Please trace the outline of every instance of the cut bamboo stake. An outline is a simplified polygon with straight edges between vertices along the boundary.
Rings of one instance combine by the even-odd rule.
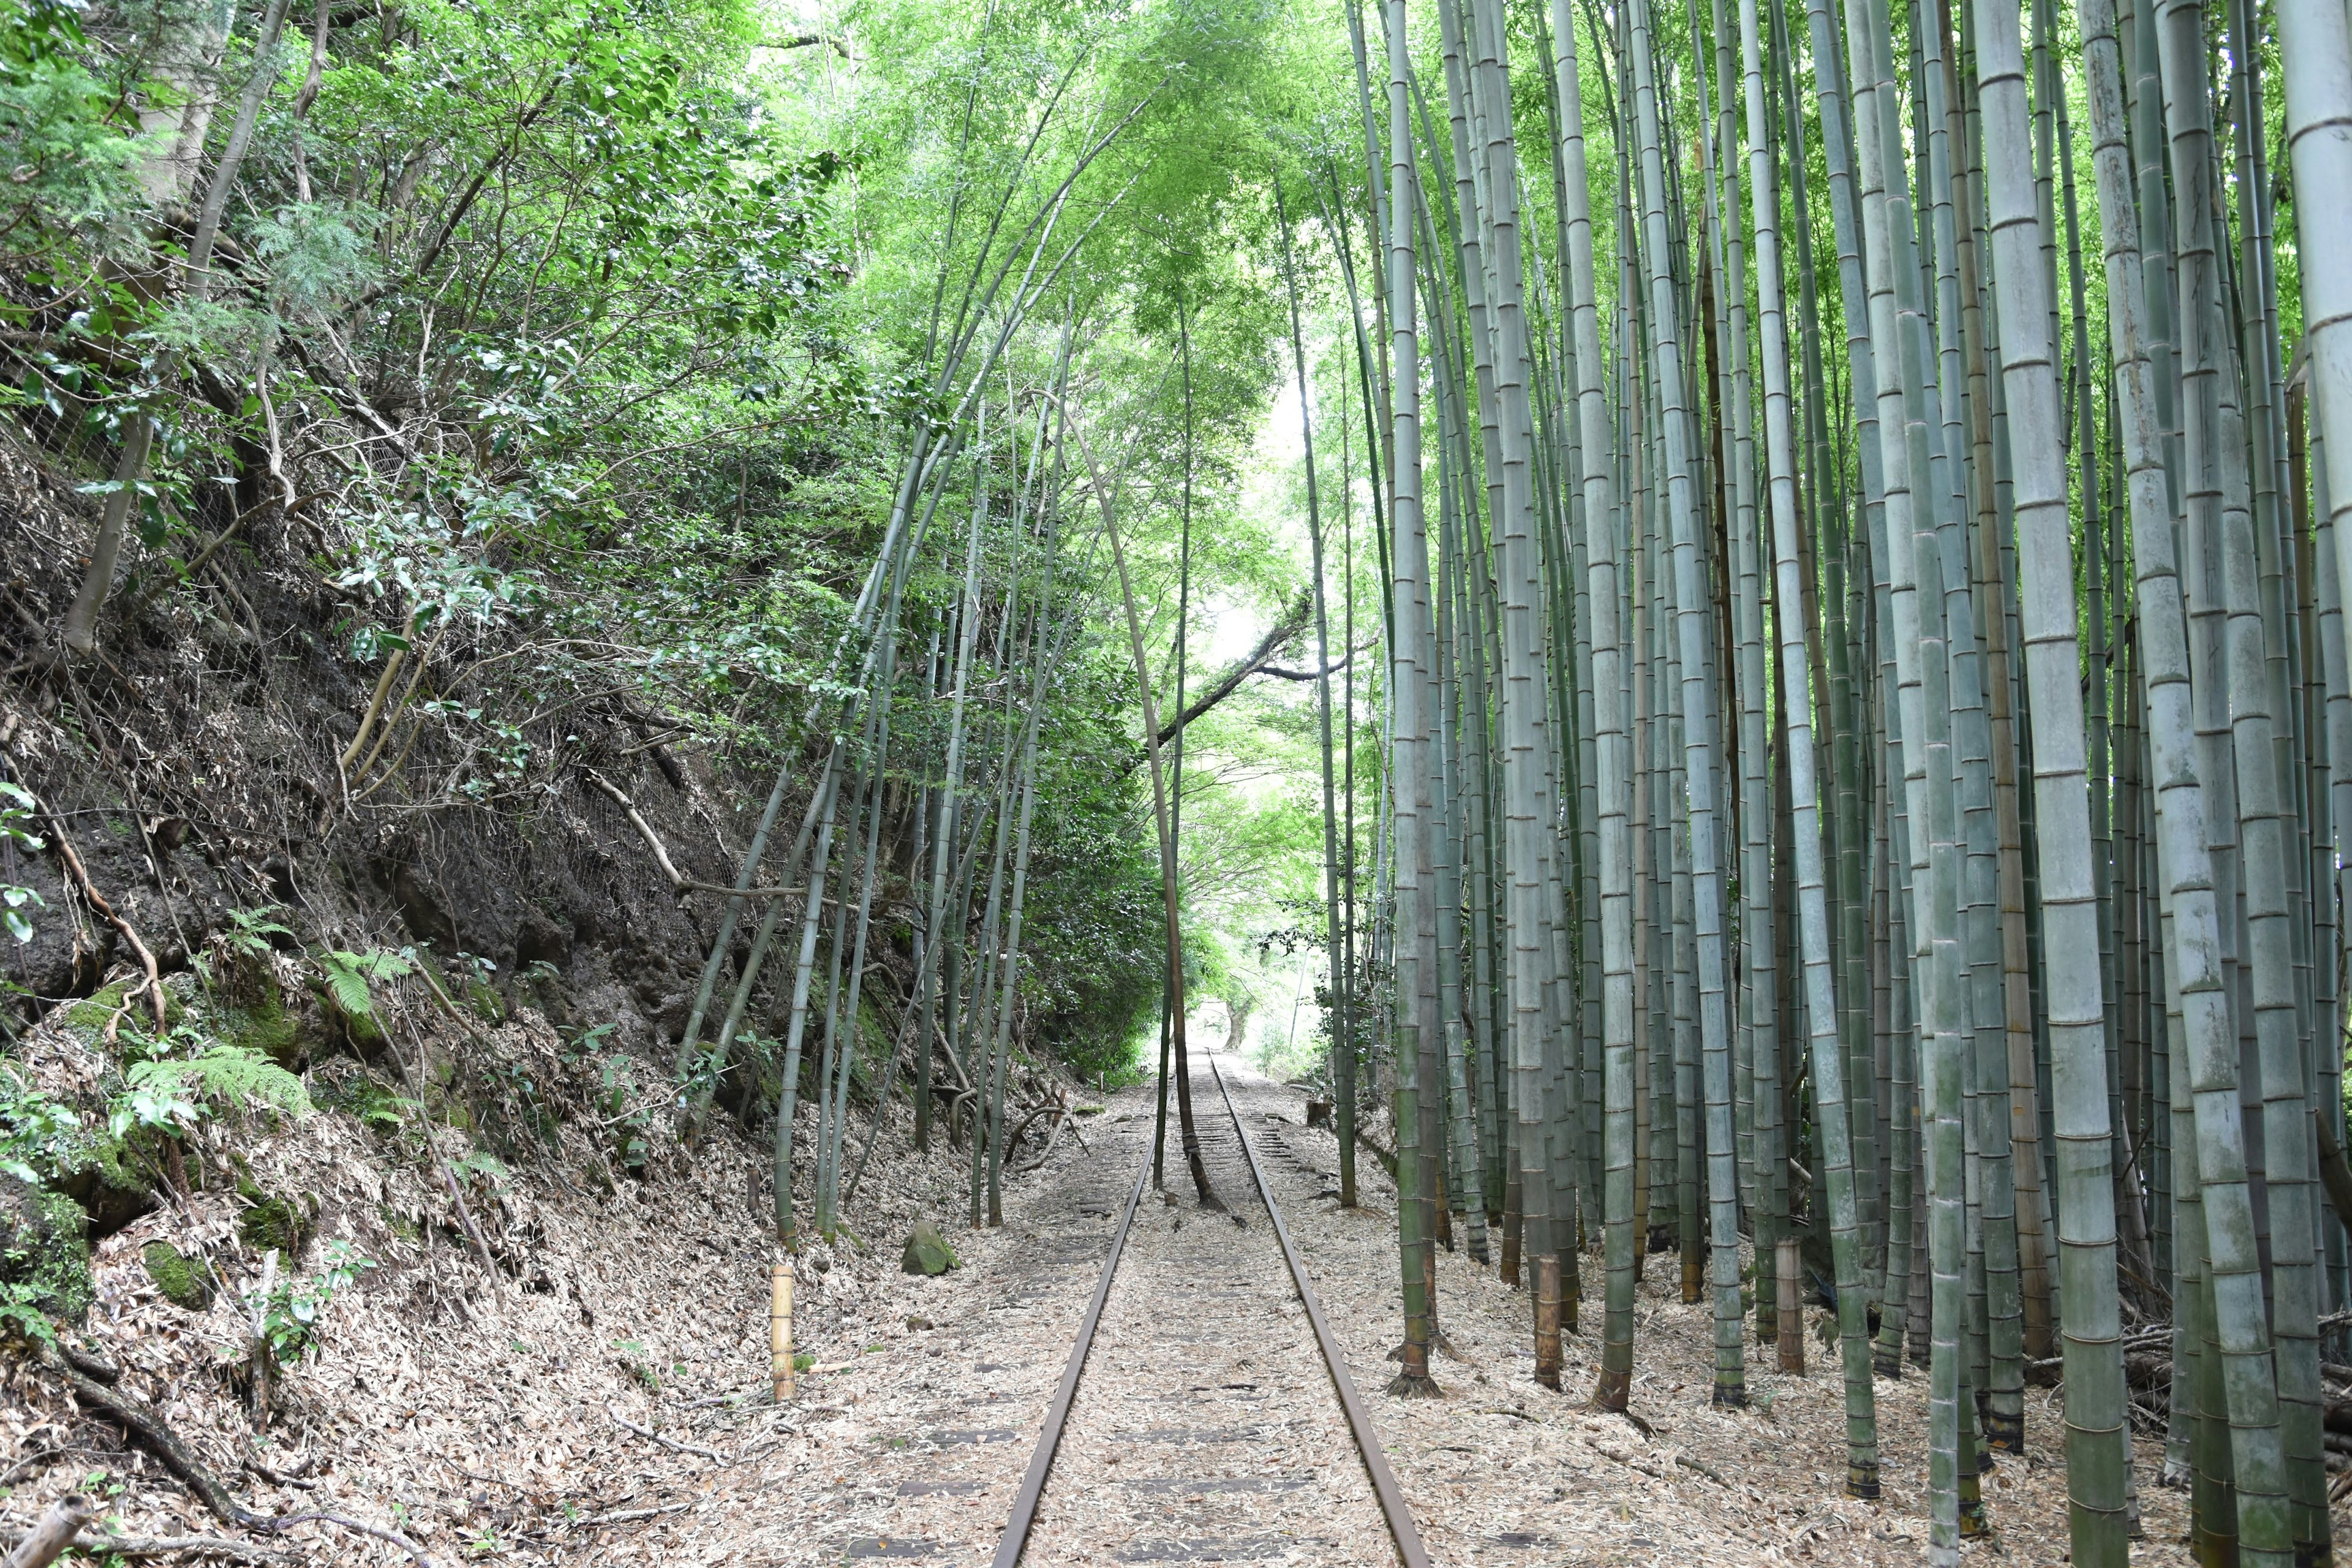
[[[774,1402],[781,1405],[794,1396],[795,1387],[792,1327],[793,1271],[789,1258],[780,1258],[772,1265],[771,1336],[772,1375]]]
[[[79,1494],[69,1494],[52,1504],[30,1533],[22,1542],[10,1560],[10,1568],[45,1568],[73,1543],[74,1540],[95,1515],[89,1500]]]
[[[1796,1237],[1783,1237],[1776,1244],[1777,1319],[1779,1369],[1784,1373],[1804,1376],[1806,1369],[1802,1306],[1802,1243]]]

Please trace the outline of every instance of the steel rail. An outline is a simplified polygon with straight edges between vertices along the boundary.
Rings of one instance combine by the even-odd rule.
[[[993,1561],[993,1568],[1015,1568],[1027,1540],[1126,1241],[1150,1173],[1150,1162],[1145,1159],[1112,1242],[1099,1279],[1054,1398],[1046,1412],[1044,1426],[1018,1492]]]
[[[1248,1138],[1213,1053],[1205,1051],[1255,1181],[1275,1230],[1387,1523],[1403,1568],[1430,1568],[1430,1561],[1402,1491],[1386,1460],[1380,1440],[1347,1367],[1345,1357],[1329,1327]]]
[[[1256,1187],[1280,1244],[1296,1289],[1304,1306],[1403,1568],[1431,1568],[1430,1560],[1365,1409],[1251,1145],[1213,1053],[1205,1051]],[[992,1561],[992,1568],[1016,1568],[1025,1546],[1149,1173],[1149,1159],[1139,1171],[1078,1333]]]

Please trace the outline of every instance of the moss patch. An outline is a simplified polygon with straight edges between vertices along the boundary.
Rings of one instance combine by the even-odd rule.
[[[240,1237],[247,1246],[258,1253],[276,1248],[289,1265],[299,1250],[308,1220],[302,1210],[288,1199],[265,1193],[247,1177],[239,1182],[238,1192],[249,1205],[240,1214],[237,1223]]]
[[[0,1283],[26,1286],[32,1302],[51,1314],[76,1322],[83,1317],[94,1297],[85,1211],[70,1198],[0,1172]]]
[[[275,988],[265,989],[259,1001],[239,1007],[224,1009],[215,1021],[216,1033],[223,1041],[257,1052],[291,1071],[298,1067],[305,1053],[299,1023],[287,1010]]]
[[[158,1239],[148,1243],[142,1250],[142,1263],[151,1281],[172,1303],[193,1311],[203,1311],[211,1305],[215,1293],[208,1270],[198,1261],[184,1256],[169,1242]]]
[[[95,1038],[123,1006],[126,995],[138,983],[127,981],[107,985],[89,997],[69,1005],[65,1014],[65,1024]],[[121,1029],[152,1030],[153,1023],[151,1000],[142,994],[122,1016]],[[167,1023],[178,1023],[186,1014],[184,1003],[167,981],[163,988]]]
[[[110,1019],[121,1008],[126,987],[121,982],[103,987],[90,996],[70,1006],[66,1015],[66,1022],[69,1026],[79,1029],[102,1030]]]
[[[936,1276],[960,1267],[960,1261],[935,1225],[928,1219],[922,1219],[914,1226],[903,1253],[901,1266],[902,1272],[910,1275]]]
[[[478,974],[469,979],[465,989],[465,999],[472,1010],[480,1017],[493,1026],[506,1022],[507,1005],[504,998],[483,978]]]

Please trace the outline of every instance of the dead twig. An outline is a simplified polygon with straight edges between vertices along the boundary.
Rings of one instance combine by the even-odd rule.
[[[425,1142],[465,1230],[483,1267],[491,1290],[497,1291],[502,1278],[493,1257],[467,1205],[460,1187],[432,1135],[432,1127],[425,1120],[423,1089],[402,1052],[394,1046],[392,1051],[410,1091]],[[423,1046],[403,1018],[402,1026],[409,1033],[422,1062]],[[428,988],[448,1008],[447,1000],[427,974]],[[426,973],[421,965],[416,973]]]
[[[46,803],[27,790],[25,795],[48,826],[53,845],[84,900],[112,925],[132,949],[145,973],[142,985],[123,997],[123,1011],[142,994],[146,998],[159,1033],[167,1026],[166,1006],[157,961],[138,932],[95,886],[60,819]],[[107,1033],[111,1039],[114,1025],[111,1021]]]
[[[587,1529],[642,1521],[683,1511],[689,1508],[691,1504],[681,1502],[656,1507],[614,1510],[564,1521],[565,1530]]]
[[[265,1546],[224,1537],[204,1535],[146,1537],[121,1535],[86,1527],[68,1544],[88,1555],[106,1555],[134,1559],[187,1554],[224,1557],[237,1561],[270,1563],[297,1558],[301,1554],[293,1549]],[[16,1562],[26,1568],[49,1559],[20,1556]]]
[[[736,897],[759,898],[801,895],[805,889],[782,887],[749,887],[740,889],[705,882],[686,877],[676,867],[660,838],[631,798],[593,768],[582,770],[591,784],[622,807],[648,847],[667,880],[677,891],[707,891]]]
[[[1675,1458],[1677,1464],[1696,1471],[1719,1485],[1727,1485],[1721,1474],[1713,1468],[1686,1455],[1675,1454]]]
[[[727,1457],[707,1447],[680,1442],[628,1420],[608,1405],[608,1414],[617,1426],[674,1451],[704,1457],[721,1463],[729,1462]]]
[[[432,1559],[409,1538],[397,1531],[373,1526],[341,1516],[323,1512],[281,1516],[267,1524],[272,1531],[282,1531],[295,1524],[309,1522],[328,1523],[393,1544],[405,1552],[422,1568],[433,1568]]]

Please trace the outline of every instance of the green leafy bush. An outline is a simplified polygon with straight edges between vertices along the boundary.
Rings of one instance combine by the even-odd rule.
[[[74,1109],[24,1083],[13,1064],[0,1062],[0,1171],[28,1184],[37,1184],[58,1173],[70,1159],[82,1131],[82,1121]]]
[[[297,1359],[312,1347],[325,1310],[334,1297],[352,1285],[361,1273],[377,1265],[340,1237],[325,1244],[326,1267],[305,1280],[290,1277],[278,1280],[268,1291],[252,1290],[245,1298],[248,1312],[259,1320],[261,1342],[274,1364],[281,1365]]]
[[[0,1285],[9,1288],[13,1300],[56,1317],[79,1321],[94,1297],[87,1237],[88,1215],[70,1198],[10,1174],[0,1174]]]

